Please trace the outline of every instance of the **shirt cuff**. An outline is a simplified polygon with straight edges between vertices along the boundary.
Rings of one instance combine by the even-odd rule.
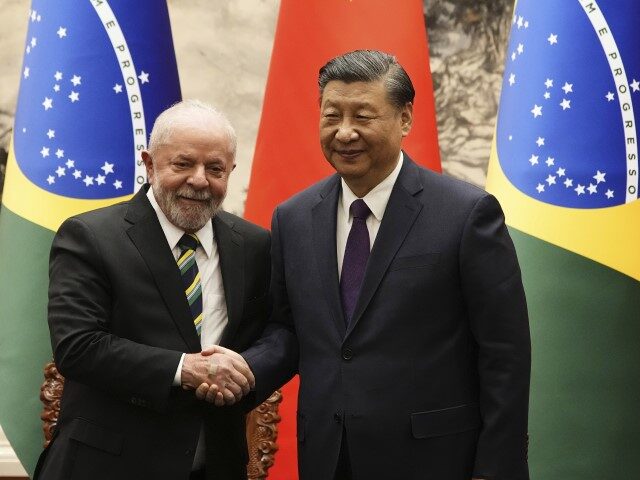
[[[179,362],[174,378],[172,386],[177,386],[177,387],[181,386],[181,378],[182,366],[184,361],[185,355],[185,353],[183,353]]]

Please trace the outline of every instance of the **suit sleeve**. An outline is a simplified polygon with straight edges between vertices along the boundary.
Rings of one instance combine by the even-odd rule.
[[[62,225],[54,239],[51,252],[48,319],[54,356],[57,367],[63,376],[122,399],[127,402],[161,411],[167,408],[173,378],[182,353],[154,347],[116,336],[110,332],[110,321],[112,313],[112,301],[111,288],[104,267],[104,258],[93,231],[79,218],[71,218]]]
[[[278,388],[285,384],[297,372],[299,351],[297,338],[288,299],[283,257],[281,232],[279,227],[278,210],[276,208],[272,220],[272,234],[271,253],[272,269],[270,286],[273,305],[270,319],[260,339],[249,349],[242,353],[256,378],[255,403],[259,404],[271,395]]]
[[[531,350],[527,306],[515,249],[505,224],[502,211],[494,196],[486,195],[476,203],[466,223],[460,249],[460,266],[463,292],[467,306],[471,329],[478,345],[478,368],[480,383],[480,407],[483,423],[478,442],[474,472],[474,477],[502,480],[528,480],[527,453],[527,432]]]

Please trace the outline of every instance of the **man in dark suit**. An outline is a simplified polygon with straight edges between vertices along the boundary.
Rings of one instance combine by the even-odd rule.
[[[272,225],[272,268],[273,316],[260,342],[243,354],[255,376],[257,398],[262,399],[298,372],[300,376],[298,411],[298,452],[300,480],[357,479],[528,480],[526,455],[530,352],[527,309],[516,255],[497,200],[478,188],[418,167],[401,148],[402,139],[408,134],[412,125],[414,89],[408,76],[392,55],[374,51],[355,51],[330,60],[320,71],[320,136],[323,153],[338,174],[317,183],[276,208]],[[223,399],[203,391],[208,399],[221,403]]]
[[[242,357],[219,347],[214,354],[209,348],[217,344],[243,351],[257,339],[266,321],[270,263],[270,233],[219,209],[226,193],[228,178],[235,165],[236,136],[227,119],[213,108],[196,101],[184,101],[163,112],[154,125],[148,151],[142,154],[150,182],[127,202],[72,217],[62,225],[53,242],[50,265],[49,320],[55,363],[65,379],[59,420],[51,444],[42,454],[35,476],[43,480],[56,479],[246,479],[247,456],[244,412],[238,404],[218,409],[196,398],[192,390],[203,382],[215,385],[228,404],[236,403],[253,385],[253,377]]]

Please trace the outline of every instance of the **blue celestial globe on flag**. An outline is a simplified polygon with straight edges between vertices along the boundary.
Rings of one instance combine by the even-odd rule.
[[[509,180],[518,190],[539,201],[558,206],[583,209],[606,208],[636,201],[638,197],[638,139],[636,121],[640,107],[640,29],[637,22],[628,22],[629,18],[640,19],[640,4],[637,0],[599,1],[569,1],[540,0],[533,2],[517,2],[507,54],[496,136],[498,156],[502,169]]]
[[[95,1],[60,0],[53,2],[34,0],[30,12],[22,75],[14,129],[14,147],[16,160],[23,174],[34,184],[52,194],[79,199],[109,199],[134,193],[146,180],[145,169],[140,157],[155,119],[160,112],[180,99],[180,89],[166,3],[148,0],[132,2],[123,0]]]

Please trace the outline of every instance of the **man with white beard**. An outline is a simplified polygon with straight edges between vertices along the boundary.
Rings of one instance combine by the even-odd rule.
[[[42,454],[34,477],[45,480],[75,478],[246,479],[245,415],[237,403],[254,385],[254,378],[242,357],[221,347],[241,351],[249,347],[261,332],[267,316],[270,233],[220,209],[235,162],[236,138],[233,128],[223,114],[198,101],[184,101],[160,114],[152,131],[148,150],[142,153],[149,181],[130,201],[72,217],[61,226],[53,242],[50,261],[49,322],[55,362],[65,381],[59,420],[51,444]],[[193,389],[204,382],[215,386],[231,406],[219,409],[196,398]]]

